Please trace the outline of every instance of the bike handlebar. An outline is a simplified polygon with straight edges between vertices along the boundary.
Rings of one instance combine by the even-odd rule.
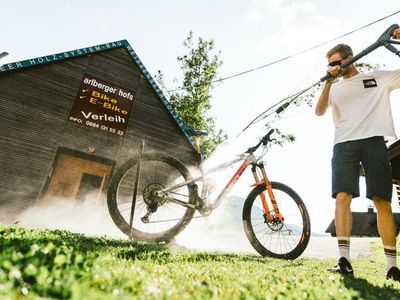
[[[256,151],[260,146],[262,143],[264,146],[268,144],[269,141],[271,141],[270,137],[275,130],[273,129],[271,129],[255,146],[249,148],[246,152],[247,153],[252,153]]]
[[[400,26],[397,24],[393,24],[384,31],[378,39],[378,40],[365,49],[363,50],[358,54],[353,57],[348,61],[340,66],[343,69],[349,66],[364,56],[370,53],[376,49],[381,46],[384,46],[389,50],[399,56],[400,52],[391,44],[400,44],[400,42],[391,40],[393,33]],[[322,82],[333,76],[331,74],[327,74],[321,78],[320,79],[321,83]]]

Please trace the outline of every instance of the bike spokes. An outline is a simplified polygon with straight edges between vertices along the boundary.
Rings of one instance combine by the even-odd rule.
[[[129,211],[135,210],[135,217],[132,226],[138,230],[150,233],[167,230],[169,226],[173,226],[181,219],[182,219],[187,209],[187,207],[165,200],[167,199],[156,195],[156,191],[163,189],[165,186],[157,182],[159,179],[159,175],[150,170],[143,170],[144,165],[142,167],[135,206],[134,208],[131,207],[131,203],[124,201],[124,194],[130,194],[131,192],[130,188],[121,189],[121,193],[118,194],[119,198],[119,205],[121,208],[121,213],[126,219],[128,210]],[[189,190],[185,187],[174,193],[173,197],[178,199],[184,203],[188,203],[189,199]],[[169,173],[169,181],[176,182],[176,180],[183,180],[180,175],[173,179],[173,175]],[[136,177],[136,173],[132,175],[128,173],[123,179],[121,185],[125,181],[130,181],[129,176]],[[151,165],[147,164],[147,168],[152,168]],[[156,227],[155,223],[161,224]]]
[[[133,161],[120,169],[111,185],[110,192],[108,198],[109,209],[114,221],[120,229],[128,235],[136,239],[141,239],[162,240],[167,239],[175,235],[187,225],[194,213],[194,209],[195,205],[192,199],[191,194],[192,188],[188,184],[173,190],[169,193],[160,193],[160,191],[190,179],[188,171],[177,161],[169,157],[164,156],[144,155],[142,160]]]
[[[277,183],[271,183],[276,206],[279,207],[279,215],[272,207],[275,205],[269,204],[270,210],[266,213],[260,195],[260,194],[267,193],[265,185],[260,185],[251,192],[246,200],[243,212],[243,218],[246,234],[253,246],[260,254],[278,258],[293,259],[299,256],[303,252],[307,245],[310,234],[310,224],[308,214],[303,203],[297,194],[287,186]]]
[[[132,228],[134,213],[136,204],[136,200],[139,183],[140,176],[141,170],[141,162],[144,150],[144,141],[142,140],[139,160],[137,164],[136,171],[137,176],[135,178],[135,182],[133,190],[132,200],[131,207],[129,222],[130,231]]]

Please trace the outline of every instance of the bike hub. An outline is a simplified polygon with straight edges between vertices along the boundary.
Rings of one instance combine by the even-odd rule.
[[[279,220],[275,215],[271,220],[267,220],[267,217],[265,213],[264,215],[264,223],[266,223],[269,228],[273,231],[279,231],[283,228],[284,224],[284,222]]]
[[[155,212],[159,206],[163,205],[166,201],[165,199],[157,195],[157,192],[163,189],[165,187],[164,186],[158,183],[152,183],[145,187],[143,191],[143,200],[147,205],[150,211]]]

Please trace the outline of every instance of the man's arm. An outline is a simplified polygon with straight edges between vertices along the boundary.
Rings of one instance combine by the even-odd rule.
[[[325,81],[325,85],[317,103],[315,110],[315,115],[320,116],[324,115],[328,107],[328,102],[330,89],[333,82],[335,80],[339,77],[342,70],[343,69],[339,66],[335,66],[333,67],[329,67],[326,74],[330,74],[331,77]]]
[[[327,80],[315,108],[315,113],[317,116],[321,116],[324,115],[328,107],[328,104],[329,94],[332,83],[331,81]]]

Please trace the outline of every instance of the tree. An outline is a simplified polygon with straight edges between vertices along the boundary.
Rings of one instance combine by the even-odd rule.
[[[214,117],[210,116],[211,102],[211,91],[214,85],[218,68],[222,63],[219,58],[220,53],[212,54],[215,45],[213,40],[208,41],[199,37],[196,45],[194,42],[194,35],[191,31],[183,44],[187,49],[187,53],[177,58],[183,72],[183,81],[181,87],[172,91],[168,91],[165,87],[163,72],[159,71],[155,77],[160,85],[169,95],[171,103],[179,118],[188,126],[196,130],[208,131],[208,136],[202,137],[201,150],[204,156],[207,157],[214,151],[218,144],[224,141],[227,137],[220,128],[217,130]]]

